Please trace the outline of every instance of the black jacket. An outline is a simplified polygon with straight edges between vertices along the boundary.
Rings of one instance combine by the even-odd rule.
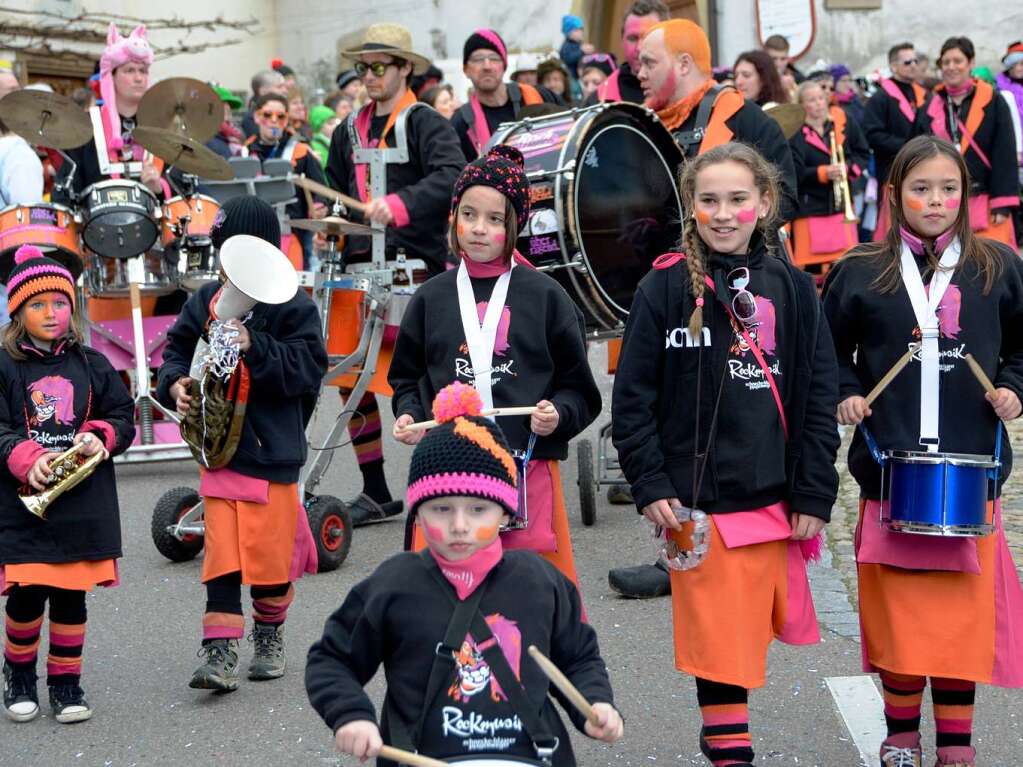
[[[327,359],[317,307],[305,291],[300,289],[291,300],[281,305],[257,304],[245,326],[251,335],[251,348],[242,356],[250,372],[251,387],[238,450],[226,467],[242,474],[280,483],[295,482],[306,459],[307,445],[304,430],[313,412],[322,378],[327,368]],[[169,389],[181,377],[188,376],[197,340],[204,335],[209,316],[209,304],[220,284],[210,282],[191,295],[170,330],[157,385],[157,397],[166,407],[175,407]]]
[[[465,723],[481,705],[489,709],[485,724],[497,725],[493,733],[480,732],[467,735],[470,739],[514,740],[500,748],[483,748],[483,752],[536,758],[512,722],[516,716],[508,702],[492,700],[494,689],[488,679],[482,692],[459,697],[460,672],[475,670],[481,678],[490,673],[485,661],[468,667],[469,657],[460,658],[456,666],[445,659],[451,673],[435,701],[424,701],[437,646],[444,638],[453,613],[454,591],[442,578],[430,554],[401,553],[382,563],[373,574],[350,590],[341,607],[328,618],[321,638],[309,649],[305,679],[310,701],[332,732],[349,722],[377,719],[373,704],[363,689],[383,664],[387,685],[381,729],[384,742],[392,745],[398,726],[412,737],[424,707],[429,711],[422,731],[427,734],[417,746],[421,754],[439,758],[470,754],[461,731],[448,734],[441,717]],[[573,584],[540,556],[528,551],[508,551],[478,588],[486,589],[479,607],[499,641],[512,640],[502,646],[530,701],[550,732],[561,740],[552,762],[557,767],[575,765],[570,739],[548,693],[558,699],[574,724],[582,732],[584,720],[547,679],[525,650],[534,644],[558,666],[589,701],[613,703],[612,690],[593,628],[582,620],[579,596]]]
[[[816,137],[829,151],[825,151],[811,142],[813,136],[808,137],[808,132],[815,133],[814,129],[805,124],[789,139],[798,185],[798,217],[825,216],[843,212],[844,208],[835,204],[833,183],[829,180],[821,182],[817,168],[830,164],[830,138],[833,131],[833,122],[827,121],[823,137],[817,133]],[[850,185],[866,171],[869,155],[869,148],[861,131],[854,122],[846,120],[844,150]]]
[[[510,97],[503,106],[493,107],[481,104],[486,119],[490,134],[493,135],[502,123],[515,122],[521,109],[524,105],[518,83],[506,83]],[[480,155],[468,134],[469,129],[475,120],[471,103],[466,102],[452,115],[451,123],[459,137],[460,145],[466,158],[472,161]],[[547,88],[540,86],[533,86],[538,92],[544,103],[563,104],[563,100]]]
[[[86,421],[105,421],[113,430],[115,438],[111,456],[124,452],[134,440],[134,404],[117,372],[103,355],[88,347],[66,342],[53,353],[25,348],[28,360],[16,361],[4,350],[0,350],[0,457],[5,463],[5,478],[0,483],[0,564],[21,563],[60,563],[117,558],[122,554],[118,501],[112,460],[101,461],[91,476],[56,500],[48,509],[46,522],[29,513],[18,497],[20,484],[6,468],[6,462],[17,445],[31,438],[47,450],[63,453]],[[98,427],[86,427],[104,440],[104,431]]]
[[[399,247],[404,249],[408,257],[424,259],[432,273],[438,273],[444,269],[448,251],[446,235],[454,183],[467,162],[451,123],[433,109],[421,106],[412,110],[407,121],[408,163],[387,165],[387,194],[397,194],[408,212],[409,222],[404,227],[389,226],[386,231],[387,259],[393,259]],[[355,166],[352,159],[353,146],[346,121],[339,125],[332,136],[326,169],[327,182],[335,189],[355,198],[359,197],[355,177]],[[347,263],[370,261],[370,237],[348,237],[345,250]],[[363,219],[359,213],[350,210],[350,218],[360,223]],[[392,134],[388,139],[388,145],[393,146],[394,138]]]
[[[628,63],[626,61],[618,70],[618,85],[621,96],[621,101],[642,104],[644,103],[644,96],[638,78],[632,71]],[[599,102],[598,91],[594,91],[586,100],[585,105],[590,106]]]
[[[862,121],[862,128],[868,143],[874,154],[876,169],[876,177],[881,185],[886,182],[889,169],[894,157],[906,142],[916,134],[913,120],[909,120],[900,109],[898,102],[880,87],[867,102]],[[898,81],[892,80],[903,94],[906,100],[916,113],[916,97],[912,84]]]
[[[508,337],[501,339],[500,328],[494,357],[493,398],[495,407],[529,405],[548,398],[559,412],[559,425],[551,435],[537,438],[534,454],[536,458],[564,460],[567,456],[567,443],[594,420],[601,410],[601,397],[587,360],[582,315],[561,286],[549,276],[522,265],[512,271],[506,302]],[[392,405],[395,416],[408,413],[418,421],[432,418],[431,406],[437,391],[456,380],[472,385],[471,368],[457,299],[456,268],[427,281],[415,293],[403,317],[387,379],[394,390]],[[526,448],[530,432],[528,416],[500,417],[499,422],[513,450]],[[498,278],[472,279],[476,302],[488,301]]]
[[[1023,400],[1023,263],[1007,246],[988,240],[995,249],[1002,272],[987,297],[982,294],[983,278],[972,265],[959,266],[939,308],[940,390],[939,436],[941,452],[993,455],[998,420],[963,357],[971,352],[996,387],[1008,387]],[[871,286],[883,267],[873,258],[853,255],[871,246],[861,246],[830,269],[824,288],[824,310],[832,330],[839,364],[840,401],[852,396],[865,396],[918,336],[919,331],[905,287],[886,295]],[[873,415],[865,422],[881,449],[919,451],[920,368],[915,361],[905,368],[871,406]],[[858,429],[849,448],[848,464],[864,498],[878,499],[881,495],[881,472]],[[1012,452],[1008,437],[1002,441],[1001,485],[1011,472]]]
[[[694,305],[685,262],[649,272],[640,282],[626,327],[612,401],[613,440],[638,508],[672,496],[692,506],[696,387],[702,349],[699,450],[705,452],[717,393],[725,375],[718,421],[697,507],[711,513],[747,510],[786,500],[794,511],[829,520],[839,483],[834,463],[839,443],[836,420],[837,368],[827,323],[823,319],[813,280],[781,258],[768,255],[758,242],[749,256],[750,290],[757,296],[763,321],[755,333],[780,390],[790,436],[786,444],[775,402],[766,380],[752,354],[740,344],[720,301],[706,289],[702,340],[690,338],[687,327]],[[728,271],[747,264],[747,257],[712,254],[708,273],[717,283],[719,295],[731,302],[733,293],[725,285]]]

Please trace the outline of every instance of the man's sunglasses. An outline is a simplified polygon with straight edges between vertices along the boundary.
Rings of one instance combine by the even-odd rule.
[[[907,59],[901,61],[901,66],[909,66],[918,64],[919,59],[915,58]]]
[[[354,64],[354,70],[359,77],[364,77],[368,70],[372,72],[375,77],[379,78],[383,77],[388,67],[394,66],[398,67],[405,63],[400,61],[382,62],[376,62],[370,63],[359,61]]]

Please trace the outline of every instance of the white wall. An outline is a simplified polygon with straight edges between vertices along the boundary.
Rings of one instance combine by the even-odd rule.
[[[943,41],[952,35],[967,35],[977,48],[977,64],[991,66],[996,72],[1008,43],[1023,36],[1023,3],[1000,0],[960,0],[956,2],[933,2],[929,0],[882,0],[882,9],[869,11],[825,10],[824,0],[815,0],[817,30],[814,44],[797,65],[805,71],[814,67],[820,58],[827,63],[846,63],[855,73],[865,73],[886,65],[887,50],[894,43],[909,40],[935,60]],[[721,64],[731,64],[740,52],[756,45],[754,0],[718,0],[720,11],[719,19]]]

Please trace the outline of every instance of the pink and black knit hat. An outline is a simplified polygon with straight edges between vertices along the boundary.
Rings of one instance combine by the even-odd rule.
[[[23,245],[16,252],[14,256],[15,265],[11,272],[7,282],[8,300],[8,312],[13,317],[20,308],[35,295],[53,291],[65,293],[74,308],[76,294],[74,280],[69,270],[58,262],[45,256],[38,247],[31,245]]]
[[[518,507],[517,470],[512,453],[500,428],[493,422],[481,416],[482,403],[478,392],[471,386],[456,382],[441,390],[433,401],[433,414],[439,425],[427,433],[416,447],[411,458],[407,492],[407,505],[413,515],[421,503],[434,498],[448,496],[473,496],[496,502],[503,506],[511,516],[516,516]]]
[[[495,30],[488,28],[479,28],[468,37],[463,47],[463,65],[467,64],[472,53],[481,49],[494,50],[501,58],[506,68],[508,64],[508,55],[506,45],[501,37]]]
[[[499,191],[510,200],[515,211],[519,232],[523,230],[528,219],[530,208],[529,183],[524,170],[524,158],[520,151],[512,146],[496,145],[484,156],[478,158],[465,167],[454,185],[451,209],[452,216],[456,213],[459,201],[467,188],[478,185],[489,186]]]

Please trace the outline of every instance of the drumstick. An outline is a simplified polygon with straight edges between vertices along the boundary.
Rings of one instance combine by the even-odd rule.
[[[379,756],[412,767],[451,767],[447,763],[436,759],[383,744],[380,749]]]
[[[362,202],[322,184],[307,178],[304,174],[294,176],[292,179],[295,184],[319,195],[339,200],[346,206],[362,213],[366,212],[369,206]]]
[[[553,662],[540,652],[535,645],[530,645],[528,651],[530,655],[549,679],[568,699],[574,707],[596,727],[600,724],[593,707],[571,682],[557,667]]]
[[[994,394],[996,390],[993,384],[980,365],[970,353],[966,353],[965,358],[971,371],[978,381],[983,387],[987,393]]]
[[[507,407],[482,410],[479,415],[485,417],[500,416],[532,415],[541,410],[535,406],[520,406],[518,407]],[[435,420],[429,420],[410,424],[404,427],[403,431],[420,431],[435,428],[439,423]]]
[[[910,345],[906,352],[902,355],[885,375],[881,379],[873,389],[866,397],[866,403],[869,407],[911,360],[913,356],[919,349],[921,344],[918,342]]]

